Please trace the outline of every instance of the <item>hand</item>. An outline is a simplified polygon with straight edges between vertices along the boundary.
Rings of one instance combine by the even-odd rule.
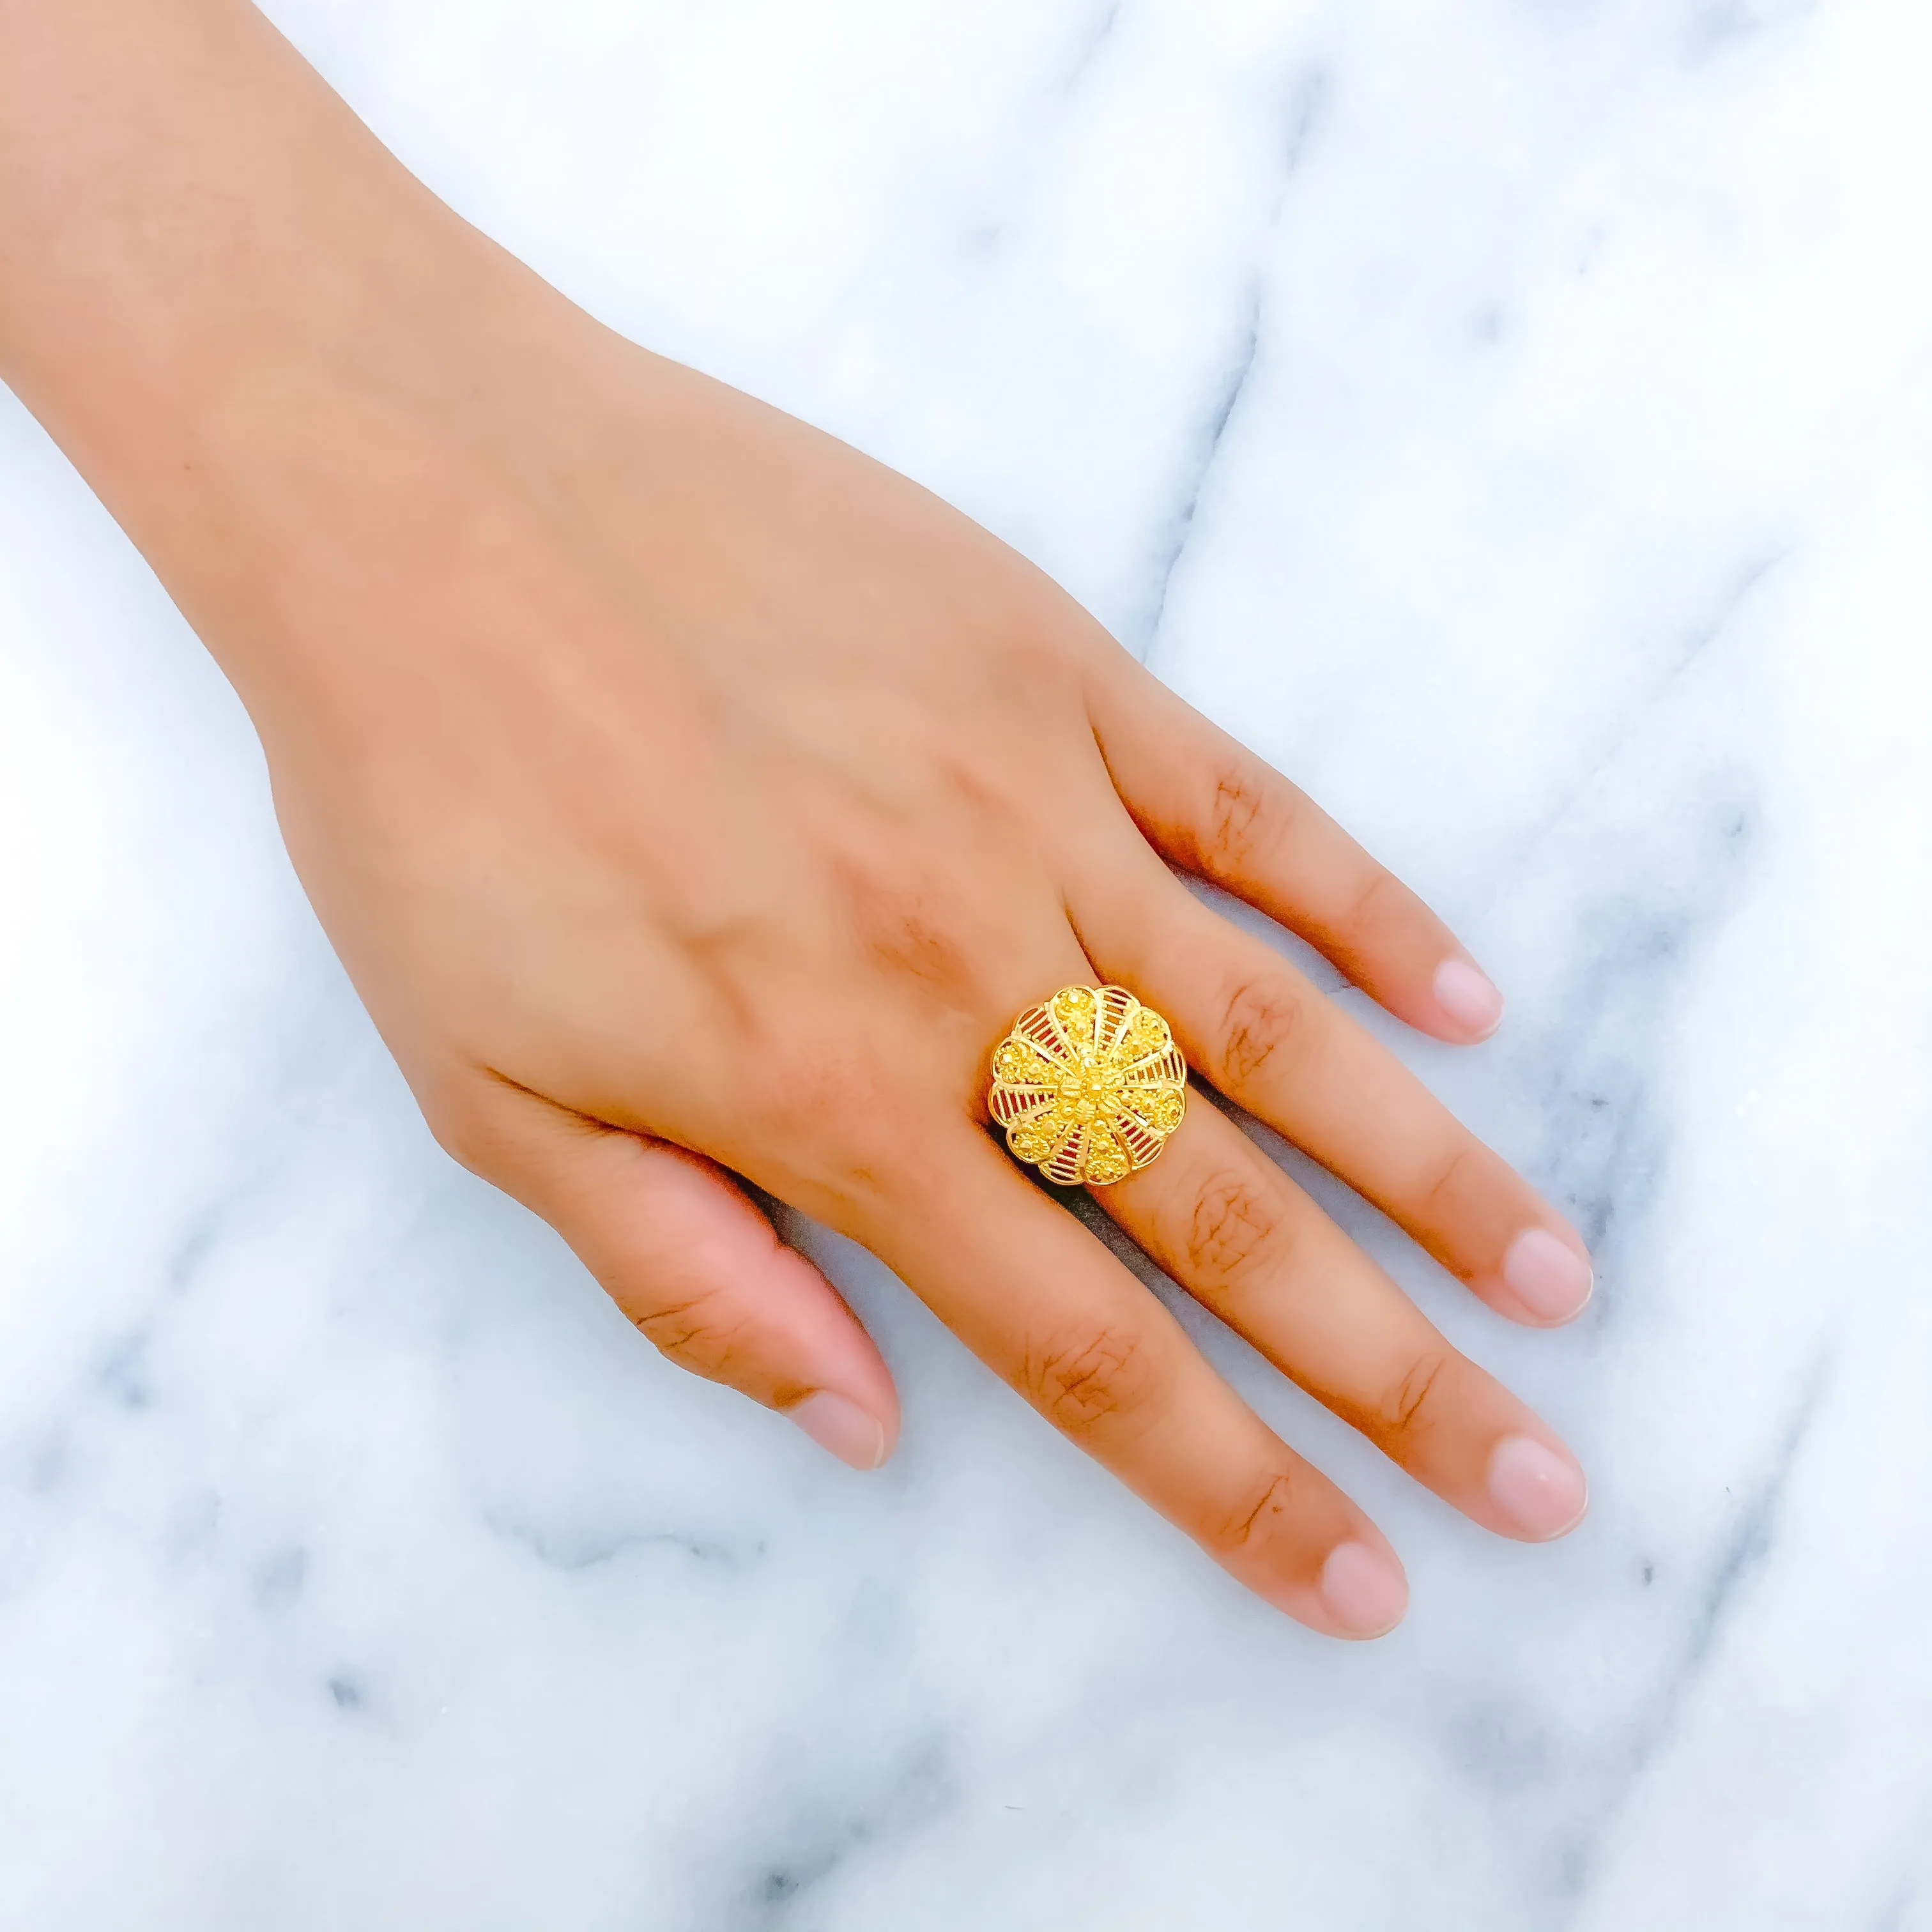
[[[1440,922],[1288,784],[1162,688],[1038,572],[926,492],[796,421],[615,338],[494,250],[397,190],[404,259],[444,266],[404,302],[375,284],[343,350],[277,340],[226,362],[192,419],[193,479],[162,493],[146,455],[120,464],[121,511],[240,688],[262,735],[288,846],[315,906],[444,1146],[554,1225],[640,1330],[674,1360],[781,1410],[860,1467],[889,1454],[898,1422],[887,1370],[832,1287],[776,1237],[736,1174],[868,1246],[1041,1413],[1268,1600],[1321,1630],[1370,1636],[1399,1619],[1406,1585],[1380,1532],[1221,1383],[1156,1298],[1008,1157],[984,1124],[988,1054],[1022,1007],[1071,981],[1117,981],[1165,1014],[1198,1072],[1348,1182],[1502,1313],[1534,1323],[1567,1318],[1588,1293],[1582,1246],[1559,1217],[1288,963],[1202,905],[1168,864],[1220,884],[1304,935],[1396,1016],[1444,1040],[1482,1037],[1501,1003]],[[1160,1268],[1427,1486],[1487,1528],[1531,1539],[1559,1534],[1582,1513],[1581,1473],[1546,1426],[1448,1343],[1381,1270],[1215,1107],[1197,1102],[1160,1160],[1097,1198]]]
[[[885,1366],[833,1289],[772,1234],[734,1173],[870,1246],[1041,1412],[1270,1601],[1322,1629],[1365,1634],[1394,1622],[1405,1599],[1396,1560],[1358,1510],[1265,1428],[1208,1367],[1159,1302],[1005,1155],[983,1128],[988,1052],[1020,1007],[1070,981],[1116,980],[1168,1016],[1193,1066],[1359,1190],[1502,1312],[1534,1322],[1572,1312],[1588,1288],[1580,1244],[1555,1215],[1293,967],[1199,904],[1162,860],[1213,878],[1301,932],[1395,1013],[1447,1039],[1479,1036],[1500,1004],[1434,916],[1292,788],[1164,690],[1023,561],[916,487],[790,418],[622,344],[564,309],[491,376],[489,435],[374,410],[326,501],[274,499],[278,623],[338,644],[254,692],[290,848],[315,904],[445,1146],[556,1226],[638,1326],[673,1360],[790,1413],[849,1462],[870,1467],[890,1451],[897,1413]],[[1581,1510],[1581,1479],[1547,1429],[1469,1361],[1220,1112],[1197,1104],[1160,1160],[1098,1198],[1154,1260],[1284,1370],[1477,1522],[1509,1535],[1554,1534]]]

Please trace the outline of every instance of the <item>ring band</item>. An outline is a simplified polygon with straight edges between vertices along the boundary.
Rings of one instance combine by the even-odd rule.
[[[1154,1160],[1185,1115],[1187,1067],[1165,1018],[1120,986],[1074,985],[1023,1012],[993,1055],[988,1112],[1003,1126],[1012,1153],[1060,1184],[1103,1185],[1118,1181]]]

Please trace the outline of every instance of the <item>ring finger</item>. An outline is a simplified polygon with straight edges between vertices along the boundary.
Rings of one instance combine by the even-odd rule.
[[[947,1174],[944,1190],[895,1190],[897,1207],[871,1216],[861,1236],[970,1348],[1060,1430],[1197,1542],[1238,1580],[1300,1622],[1337,1636],[1373,1636],[1399,1619],[1407,1595],[1399,1562],[1379,1532],[1338,1488],[1281,1442],[1215,1373],[1171,1315],[1087,1229],[1012,1167],[982,1132],[962,1124],[920,1161]]]

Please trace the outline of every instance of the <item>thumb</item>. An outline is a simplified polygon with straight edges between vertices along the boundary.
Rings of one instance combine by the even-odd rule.
[[[608,1126],[504,1082],[467,1120],[458,1144],[443,1142],[455,1157],[548,1221],[631,1320],[671,1361],[784,1414],[822,1448],[856,1468],[872,1469],[884,1463],[897,1440],[899,1408],[890,1372],[870,1337],[832,1286],[813,1264],[782,1242],[759,1206],[716,1162],[674,1144]]]

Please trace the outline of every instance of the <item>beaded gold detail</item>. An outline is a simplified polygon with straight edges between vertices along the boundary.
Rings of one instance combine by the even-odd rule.
[[[1022,1012],[993,1056],[989,1112],[1004,1126],[1011,1152],[1060,1184],[1102,1185],[1118,1181],[1152,1161],[1184,1118],[1187,1068],[1165,1019],[1121,987],[1071,986]]]

